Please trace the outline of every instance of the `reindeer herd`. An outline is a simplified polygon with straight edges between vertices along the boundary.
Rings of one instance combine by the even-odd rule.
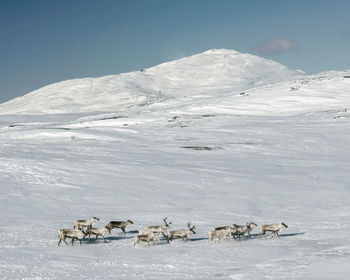
[[[92,227],[94,224],[99,221],[99,218],[95,217],[89,220],[78,220],[76,221],[73,229],[62,229],[58,230],[58,238],[59,236],[58,247],[63,240],[68,247],[67,238],[71,239],[72,246],[77,239],[80,243],[87,235],[90,241],[91,234],[95,236],[95,241],[100,235],[106,243],[105,236],[107,232],[111,235],[111,230],[115,228],[120,228],[123,233],[126,234],[125,230],[127,226],[134,224],[131,220],[123,221],[110,221],[105,227],[99,228]],[[196,227],[190,222],[187,223],[187,229],[170,230],[171,226],[171,222],[167,222],[167,217],[163,219],[164,225],[157,225],[149,226],[139,230],[137,235],[133,244],[134,248],[139,242],[147,242],[149,247],[151,241],[153,245],[157,239],[159,242],[161,234],[166,239],[169,244],[174,238],[180,238],[184,241],[187,240],[190,235],[195,234]],[[256,226],[258,225],[253,222],[250,222],[245,225],[232,224],[231,226],[223,226],[217,227],[210,231],[209,232],[209,237],[208,242],[212,242],[214,239],[223,240],[231,238],[231,237],[240,239],[242,237],[251,237],[251,233]],[[284,228],[288,227],[285,223],[281,222],[280,224],[267,224],[261,226],[261,230],[258,234],[258,239],[262,234],[266,239],[266,232],[272,232],[275,236],[280,237],[278,233]]]

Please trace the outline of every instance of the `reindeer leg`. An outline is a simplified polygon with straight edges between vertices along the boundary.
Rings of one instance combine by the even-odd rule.
[[[121,227],[122,232],[126,235],[125,227]]]
[[[265,239],[267,239],[266,234],[266,230],[264,230],[260,233],[264,235]]]
[[[67,244],[65,245],[69,246],[67,242],[66,243],[66,238],[63,239],[63,241]]]
[[[107,242],[104,237],[104,235],[101,235],[105,243],[107,243]]]
[[[265,230],[261,230],[263,231],[259,232],[258,237],[260,240],[260,236],[263,235],[264,235],[265,239],[266,237],[266,231]]]

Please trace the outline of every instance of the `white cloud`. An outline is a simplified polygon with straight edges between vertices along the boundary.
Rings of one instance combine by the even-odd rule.
[[[295,43],[283,38],[277,38],[277,39],[265,42],[261,45],[257,46],[254,47],[253,50],[260,54],[265,55],[269,55],[280,54],[296,49],[296,43]]]

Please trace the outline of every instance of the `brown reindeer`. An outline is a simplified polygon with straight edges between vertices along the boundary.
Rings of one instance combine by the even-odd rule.
[[[130,225],[135,223],[132,222],[134,221],[128,220],[126,221],[110,221],[110,222],[107,226],[111,228],[111,229],[116,228],[120,228],[125,235],[126,233],[125,228]]]

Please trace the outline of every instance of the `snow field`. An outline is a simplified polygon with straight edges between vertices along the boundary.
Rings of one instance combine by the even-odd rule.
[[[117,77],[101,77],[94,96],[99,92],[100,103],[93,101],[82,108],[79,100],[87,100],[88,80],[63,82],[0,106],[0,206],[0,270],[2,279],[184,279],[346,279],[349,274],[350,247],[348,242],[350,230],[349,182],[350,104],[348,72],[328,72],[310,76],[297,76],[293,71],[274,65],[259,79],[256,75],[262,71],[248,72],[239,82],[230,84],[229,77],[244,63],[252,69],[263,69],[269,62],[257,63],[258,58],[242,56],[238,53],[221,50],[176,62]],[[102,227],[110,221],[131,219],[135,224],[128,227],[126,236],[115,228],[105,244],[101,239],[71,246],[58,246],[57,229],[73,227],[76,219],[89,219],[94,216],[101,218],[95,227]],[[132,244],[138,229],[153,224],[161,224],[164,217],[169,217],[173,229],[186,228],[186,221],[192,221],[198,230],[185,242],[176,239],[170,244],[163,240],[154,246],[139,245],[134,249]],[[251,239],[208,243],[208,232],[215,227],[234,223],[243,224],[251,220],[258,224]],[[201,73],[193,71],[193,84],[188,85],[180,70],[206,65],[214,54],[221,74],[211,81],[208,68]],[[256,239],[261,224],[282,222],[290,226],[281,233],[281,238]],[[117,86],[148,72],[147,81],[130,87],[116,96],[112,94]],[[155,99],[149,98],[151,88],[156,97],[158,85],[164,86],[169,83],[169,88]],[[50,97],[57,89],[56,95],[62,98],[35,104],[35,98]],[[156,84],[150,83],[152,72],[162,74]],[[63,114],[43,115],[58,111]]]
[[[64,130],[58,130],[57,137],[44,137],[41,128],[31,128],[32,139],[22,139],[20,127],[12,131],[13,138],[1,138],[2,167],[1,186],[2,213],[1,240],[2,268],[4,279],[22,278],[35,279],[87,278],[91,275],[111,279],[117,274],[120,279],[146,278],[151,279],[167,278],[174,279],[186,277],[196,279],[222,278],[245,279],[249,277],[313,279],[315,275],[326,278],[332,273],[337,278],[345,277],[348,271],[342,264],[349,258],[350,248],[347,244],[349,229],[347,180],[350,168],[346,165],[349,134],[347,119],[334,117],[326,112],[311,116],[277,117],[249,117],[220,115],[213,117],[188,117],[188,127],[174,126],[162,120],[163,126],[153,122],[125,127],[121,130],[111,130],[109,125],[89,128],[89,134],[100,136],[85,140],[78,127],[73,140]],[[75,219],[97,216],[102,220],[95,226],[103,226],[111,220],[130,219],[136,223],[128,228],[129,233],[125,237],[115,228],[106,245],[101,239],[96,242],[84,241],[82,245],[57,247],[57,229],[73,227]],[[283,221],[290,227],[281,233],[281,239],[256,240],[258,229],[253,230],[253,240],[207,243],[208,231],[216,226],[234,223],[243,223],[254,220],[258,225]],[[173,229],[184,228],[190,219],[197,228],[197,233],[191,236],[188,242],[177,240],[170,244],[164,241],[148,248],[144,245],[132,248],[137,229],[161,222],[166,215],[173,223]],[[184,145],[221,147],[212,151],[184,149]],[[319,265],[324,269],[321,276]]]

